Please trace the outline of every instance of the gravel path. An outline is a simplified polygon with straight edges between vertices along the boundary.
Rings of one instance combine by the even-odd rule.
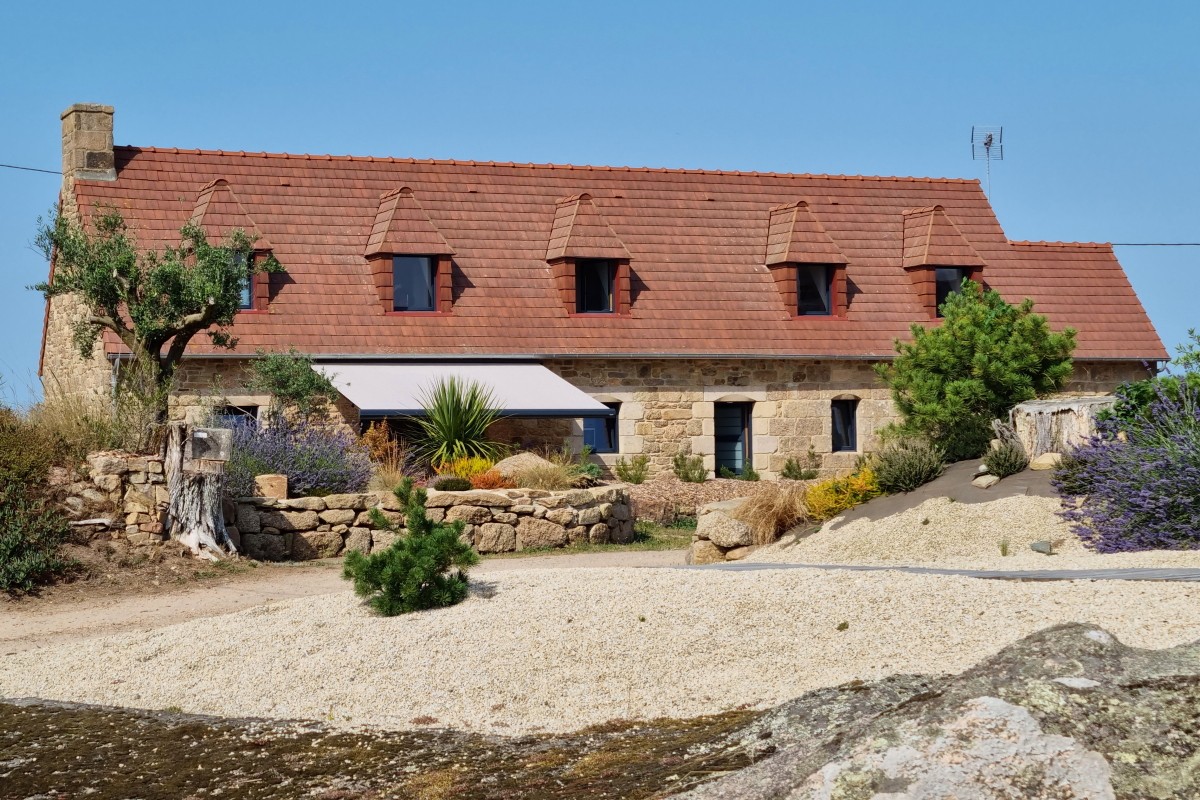
[[[985,503],[961,503],[942,498],[932,498],[911,509],[878,519],[860,518],[842,524],[836,519],[826,524],[820,531],[798,541],[791,535],[752,554],[747,560],[754,562],[783,562],[813,564],[903,565],[982,570],[1032,570],[1121,569],[1145,567],[1173,567],[1200,568],[1200,550],[1172,551],[1101,555],[1086,549],[1068,525],[1057,515],[1059,500],[1033,496],[1013,496]],[[1032,541],[1057,541],[1055,555],[1047,556],[1030,550]],[[1006,542],[1008,555],[1001,554]]]
[[[572,730],[617,718],[687,717],[741,706],[775,704],[817,687],[897,673],[960,671],[1033,631],[1070,620],[1101,625],[1130,645],[1159,648],[1200,639],[1200,586],[1114,582],[1014,584],[965,578],[805,570],[729,572],[618,568],[605,570],[534,570],[480,575],[471,598],[456,607],[389,619],[374,617],[348,592],[290,600],[147,632],[128,633],[0,658],[0,696],[42,698],[225,715],[320,719],[341,725],[373,725],[399,729],[433,725],[500,733]]]

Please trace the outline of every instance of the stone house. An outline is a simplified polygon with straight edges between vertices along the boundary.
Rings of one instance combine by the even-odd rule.
[[[220,397],[231,413],[253,413],[270,400],[245,391],[243,369],[257,348],[313,353],[344,394],[338,410],[350,424],[412,412],[421,387],[439,373],[487,377],[509,414],[495,433],[529,445],[592,444],[604,463],[643,452],[661,470],[681,448],[703,456],[708,467],[752,465],[768,477],[812,447],[828,470],[848,466],[896,414],[871,365],[890,357],[912,323],[936,324],[938,303],[967,276],[1016,301],[1029,296],[1055,327],[1079,330],[1073,392],[1105,392],[1168,357],[1109,244],[1009,241],[977,180],[819,175],[477,162],[114,147],[112,107],[76,104],[63,113],[63,213],[87,218],[97,206],[116,206],[146,248],[177,242],[180,226],[194,219],[214,237],[242,227],[282,264],[287,272],[254,277],[232,332],[241,342],[232,353],[195,340],[180,371],[172,408],[177,415],[193,414],[206,397]],[[63,298],[47,306],[41,367],[45,390],[106,396],[123,351],[114,339],[84,362],[71,349],[70,326],[79,310]]]

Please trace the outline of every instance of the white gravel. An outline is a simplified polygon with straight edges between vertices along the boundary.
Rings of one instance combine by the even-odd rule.
[[[617,718],[686,717],[748,705],[772,705],[817,687],[897,673],[961,671],[1024,635],[1054,624],[1077,620],[1101,625],[1130,645],[1159,648],[1200,639],[1200,585],[1117,582],[1014,583],[964,578],[804,570],[728,572],[657,569],[568,570],[550,569],[482,576],[471,598],[455,607],[388,619],[375,617],[349,592],[283,601],[223,616],[12,655],[0,659],[0,696],[41,698],[224,715],[316,719],[342,725],[405,728],[435,725],[499,733],[572,730]]]
[[[878,520],[860,519],[844,524],[834,519],[817,532],[796,542],[790,534],[771,546],[754,552],[747,561],[823,564],[904,565],[996,570],[1129,568],[1138,567],[1179,567],[1200,568],[1200,550],[1178,551],[1156,551],[1122,554],[1099,554],[1086,549],[1069,525],[1058,516],[1059,500],[1033,496],[1016,496],[985,503],[961,503],[942,498],[930,499],[916,507]],[[1030,544],[1038,540],[1056,542],[1055,555],[1047,556],[1030,550]],[[1006,541],[1008,556],[1003,555],[1001,548]]]

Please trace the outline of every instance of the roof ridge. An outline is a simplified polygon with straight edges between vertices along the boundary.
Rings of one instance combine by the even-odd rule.
[[[1009,240],[1009,245],[1028,247],[1041,247],[1071,249],[1112,249],[1112,244],[1108,242],[1087,242],[1047,241],[1023,240]]]
[[[434,159],[318,154],[303,154],[172,148],[145,146],[121,145],[113,149],[154,153],[278,158],[304,160],[468,166],[605,171],[617,172],[689,174],[757,177],[802,178],[852,181],[857,180],[958,184],[962,185],[981,184],[979,179],[908,176],[855,175],[811,173],[764,172],[748,170],[730,170],[596,165],[483,161],[452,159]]]

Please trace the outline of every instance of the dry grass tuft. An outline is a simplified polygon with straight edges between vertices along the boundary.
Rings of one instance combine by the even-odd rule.
[[[513,473],[512,481],[516,486],[521,488],[553,491],[575,488],[578,478],[577,474],[571,466],[562,464],[550,464],[541,466],[535,466],[519,470]]]
[[[756,545],[770,544],[786,531],[810,519],[806,503],[807,487],[804,483],[779,482],[764,485],[760,490],[746,499],[737,509],[734,516],[750,527]]]

